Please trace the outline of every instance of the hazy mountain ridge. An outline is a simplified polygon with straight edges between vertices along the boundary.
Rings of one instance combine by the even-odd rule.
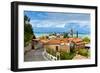
[[[90,26],[88,25],[84,25],[80,26],[82,25],[75,23],[71,23],[67,24],[63,27],[65,28],[55,27],[34,27],[33,30],[34,32],[43,33],[47,32],[47,33],[51,32],[55,32],[55,33],[59,32],[60,33],[65,32],[69,32],[72,28],[74,32],[74,34],[77,30],[80,34],[81,33],[89,34],[90,32]]]

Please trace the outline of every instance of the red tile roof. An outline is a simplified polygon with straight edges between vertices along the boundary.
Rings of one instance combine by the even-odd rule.
[[[61,41],[60,40],[52,39],[53,40],[49,40],[46,44],[61,44]]]
[[[47,40],[49,39],[44,39],[38,40],[44,44],[59,44],[64,43],[68,43],[72,41],[75,43],[80,44],[81,43],[85,43],[81,40],[83,39],[77,38],[65,38],[61,39],[53,39]]]

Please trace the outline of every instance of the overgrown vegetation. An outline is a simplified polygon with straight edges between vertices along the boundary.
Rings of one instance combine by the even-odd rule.
[[[60,53],[60,59],[63,60],[69,60],[73,59],[73,58],[75,55],[75,53],[69,52],[71,53],[63,52],[62,51],[58,53]],[[52,54],[50,55],[56,56],[56,53],[58,52],[51,50],[53,49],[48,48],[47,50],[46,48],[47,53]]]
[[[69,53],[65,52],[61,52],[60,55],[60,59],[63,60],[69,60],[73,59],[73,58],[75,55],[75,53],[70,53],[72,52]]]
[[[50,55],[56,56],[56,51],[51,50],[53,49],[48,48],[47,50],[46,48],[47,53],[52,54]]]
[[[48,35],[50,36],[56,36],[56,33],[54,32],[50,34]]]
[[[26,46],[32,38],[34,36],[35,38],[35,35],[34,35],[32,27],[30,23],[30,18],[28,18],[25,14],[24,17],[24,46]]]
[[[84,37],[83,40],[84,42],[89,43],[90,43],[90,38],[88,37]]]
[[[88,49],[79,49],[78,54],[83,55],[81,56],[89,57],[90,55],[90,53]]]
[[[63,38],[68,38],[68,36],[69,38],[68,33],[64,33]]]

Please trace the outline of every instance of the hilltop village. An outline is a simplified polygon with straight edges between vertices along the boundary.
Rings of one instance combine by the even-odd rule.
[[[84,41],[84,39],[80,38],[79,39],[78,32],[77,30],[76,35],[72,29],[67,33],[62,34],[58,34],[54,33],[47,36],[48,35],[37,37],[39,38],[34,38],[33,36],[32,43],[32,49],[41,49],[41,48],[45,51],[43,52],[45,57],[50,60],[69,60],[75,58],[76,55],[81,56],[82,56],[81,59],[84,58],[89,58],[89,55],[90,51],[89,53],[90,45],[89,46],[90,42]]]

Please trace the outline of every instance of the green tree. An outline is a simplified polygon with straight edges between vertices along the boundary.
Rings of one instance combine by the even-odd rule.
[[[88,37],[84,37],[83,40],[84,42],[89,43],[90,43],[90,38]]]
[[[73,59],[73,58],[75,55],[75,53],[71,53],[70,51],[70,53],[64,52],[60,52],[60,59],[63,60],[69,60]]]
[[[28,16],[24,15],[24,46],[26,46],[30,40],[31,40],[33,36],[35,37],[32,26],[30,23],[30,18]]]
[[[64,33],[64,36],[62,37],[67,38],[69,37],[68,34],[69,33]]]
[[[78,30],[76,33],[76,37],[78,38]]]
[[[71,38],[72,37],[73,37],[74,32],[72,28],[70,31]]]
[[[89,57],[90,52],[89,51],[88,49],[84,49],[80,48],[78,51],[78,54],[83,55],[81,56]]]

